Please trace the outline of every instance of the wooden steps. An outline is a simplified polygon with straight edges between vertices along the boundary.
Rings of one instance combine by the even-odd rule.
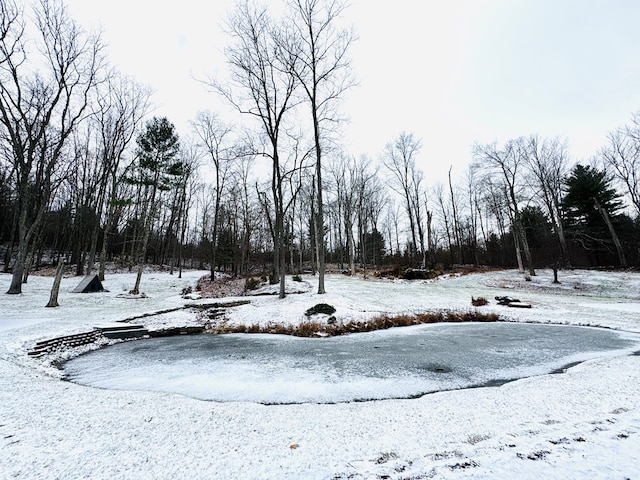
[[[106,338],[113,339],[117,339],[138,338],[149,334],[149,331],[141,325],[122,324],[124,325],[117,325],[105,327],[96,327]]]

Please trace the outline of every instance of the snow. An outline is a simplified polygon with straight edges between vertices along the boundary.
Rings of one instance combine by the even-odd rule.
[[[134,284],[135,274],[113,274],[104,281],[106,293],[72,294],[78,278],[64,278],[57,309],[44,308],[53,279],[31,276],[20,296],[0,295],[0,478],[38,479],[111,478],[369,479],[442,478],[507,478],[619,479],[640,477],[640,356],[622,352],[589,360],[558,375],[538,375],[495,387],[440,392],[413,399],[330,404],[265,405],[249,402],[208,402],[170,393],[98,389],[63,381],[50,361],[72,357],[89,348],[78,348],[37,359],[25,354],[37,341],[78,332],[126,319],[150,328],[197,324],[201,321],[189,310],[177,309],[187,303],[207,303],[207,299],[185,301],[179,293],[206,272],[184,272],[182,280],[165,273],[144,273],[141,286],[147,298],[119,298]],[[430,310],[470,310],[471,296],[492,300],[478,311],[499,313],[507,321],[597,326],[640,333],[640,276],[639,272],[560,271],[560,285],[553,285],[551,271],[541,271],[528,282],[516,270],[452,276],[429,281],[364,280],[337,275],[326,276],[327,295],[315,294],[314,277],[304,277],[311,288],[281,300],[273,296],[250,296],[251,303],[227,309],[227,323],[297,323],[305,320],[304,311],[319,302],[335,305],[337,321],[368,319],[380,313],[409,313]],[[513,296],[532,305],[532,309],[516,309],[495,305],[494,296]],[[7,291],[11,276],[0,273],[0,291]],[[144,316],[163,310],[162,316]]]

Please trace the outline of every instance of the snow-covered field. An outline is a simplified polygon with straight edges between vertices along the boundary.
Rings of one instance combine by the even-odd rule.
[[[105,478],[318,479],[518,478],[607,479],[640,478],[640,355],[621,355],[588,361],[558,375],[541,375],[494,387],[436,393],[416,399],[333,404],[264,405],[247,402],[212,403],[175,394],[101,390],[60,381],[60,373],[49,362],[80,353],[82,349],[34,359],[26,355],[38,340],[80,332],[117,321],[194,302],[181,297],[182,288],[193,284],[204,272],[184,272],[182,280],[164,273],[145,273],[141,286],[148,298],[133,299],[120,296],[133,286],[133,274],[110,275],[104,283],[109,292],[97,294],[70,294],[80,278],[63,279],[58,309],[45,308],[53,279],[31,276],[21,296],[0,295],[0,478],[41,479]],[[470,310],[470,297],[510,295],[532,304],[532,309],[511,309],[492,303],[479,311],[498,313],[508,320],[588,325],[640,332],[640,273],[560,271],[561,285],[553,285],[551,271],[542,271],[528,283],[516,270],[456,276],[415,282],[364,280],[337,275],[326,277],[327,295],[320,296],[310,291],[279,300],[271,296],[252,297],[250,304],[227,309],[228,323],[301,322],[306,309],[319,302],[334,304],[338,321],[369,318],[380,313],[406,313],[443,309]],[[188,309],[135,320],[152,329],[199,322]],[[7,291],[11,276],[0,273],[0,292]]]

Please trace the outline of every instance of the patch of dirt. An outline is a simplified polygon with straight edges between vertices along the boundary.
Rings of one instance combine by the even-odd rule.
[[[218,278],[211,282],[209,274],[197,280],[196,291],[201,294],[203,298],[218,298],[240,296],[245,296],[245,285],[246,279],[242,278]]]

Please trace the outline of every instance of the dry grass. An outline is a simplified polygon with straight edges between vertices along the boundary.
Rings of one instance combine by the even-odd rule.
[[[477,297],[477,298],[472,296],[471,299],[471,304],[476,307],[487,305],[489,303],[487,299],[483,297]]]
[[[487,314],[479,313],[474,311],[462,312],[446,311],[442,312],[428,312],[416,314],[392,315],[381,315],[365,321],[349,321],[345,323],[339,323],[329,324],[313,320],[302,322],[296,325],[278,323],[242,325],[222,325],[213,330],[214,333],[260,333],[283,334],[303,337],[326,336],[336,336],[359,332],[365,332],[404,326],[434,323],[449,322],[461,323],[466,322],[495,322],[500,320],[499,315],[491,313]]]

